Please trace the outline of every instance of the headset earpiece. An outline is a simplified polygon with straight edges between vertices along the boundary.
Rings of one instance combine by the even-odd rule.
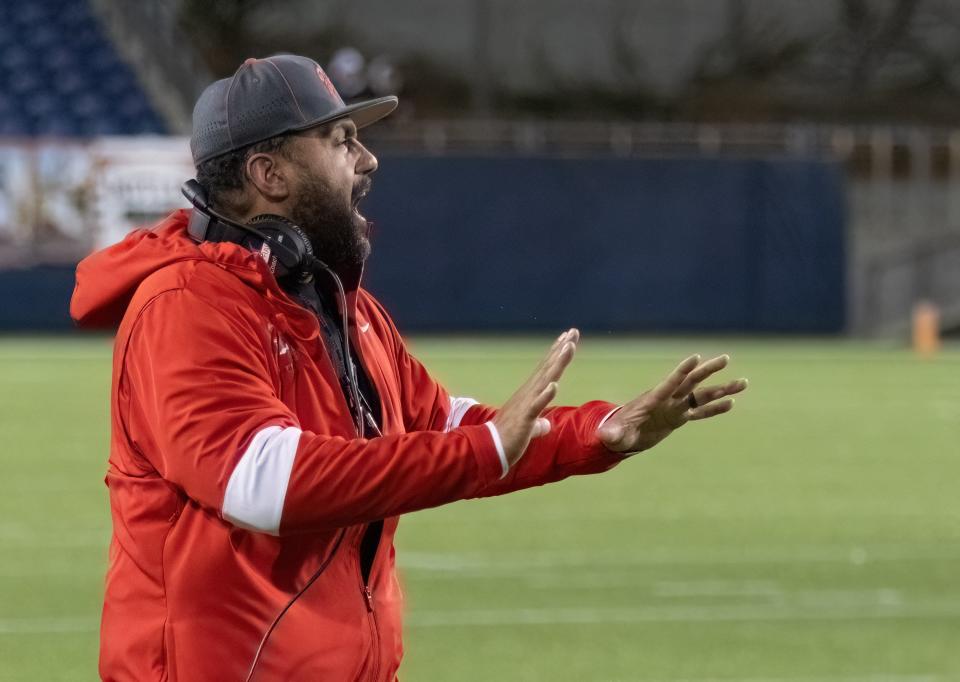
[[[204,189],[194,178],[182,184],[182,192],[194,207],[188,226],[188,234],[196,241],[228,241],[259,249],[276,277],[280,278],[291,275],[304,280],[318,267],[329,269],[314,257],[311,241],[300,227],[285,217],[273,214],[260,214],[246,224],[239,223],[222,215],[210,207]]]
[[[312,272],[314,261],[312,245],[308,237],[300,227],[285,217],[273,214],[261,214],[248,221],[247,225],[265,238],[265,242],[277,260],[277,276],[283,276],[289,274],[300,276]]]

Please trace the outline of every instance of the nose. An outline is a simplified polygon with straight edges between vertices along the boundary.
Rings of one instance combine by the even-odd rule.
[[[357,142],[360,149],[360,153],[357,160],[356,169],[357,173],[368,174],[377,170],[378,166],[378,159],[364,146],[361,143]]]

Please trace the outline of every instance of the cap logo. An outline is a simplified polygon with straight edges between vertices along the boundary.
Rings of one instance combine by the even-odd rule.
[[[317,75],[324,87],[333,98],[338,101],[342,101],[334,85],[327,75],[319,65],[315,65],[315,70]]]

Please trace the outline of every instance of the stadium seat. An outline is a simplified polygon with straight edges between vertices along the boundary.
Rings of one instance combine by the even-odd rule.
[[[166,126],[152,106],[130,67],[125,63],[101,28],[87,0],[32,0],[28,3],[0,3],[0,82],[4,83],[0,99],[0,135],[9,136],[33,135],[56,135],[80,137],[99,135],[157,133],[166,132]]]
[[[8,113],[0,116],[0,135],[9,136],[31,135],[32,131],[28,120],[17,113]]]
[[[36,136],[37,135],[69,136],[74,134],[77,127],[77,121],[68,116],[58,115],[52,115],[37,120],[33,132]]]
[[[53,112],[59,108],[59,98],[55,95],[44,89],[33,94],[26,99],[23,104],[24,110],[32,117],[40,117]]]

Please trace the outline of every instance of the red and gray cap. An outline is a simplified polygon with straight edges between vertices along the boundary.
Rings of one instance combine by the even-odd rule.
[[[262,59],[247,59],[232,77],[219,80],[208,86],[199,97],[193,112],[193,131],[190,143],[195,166],[215,157],[286,132],[302,130],[348,116],[360,129],[386,116],[396,108],[398,101],[394,95],[346,105],[322,68],[310,58],[293,55],[276,55]]]

